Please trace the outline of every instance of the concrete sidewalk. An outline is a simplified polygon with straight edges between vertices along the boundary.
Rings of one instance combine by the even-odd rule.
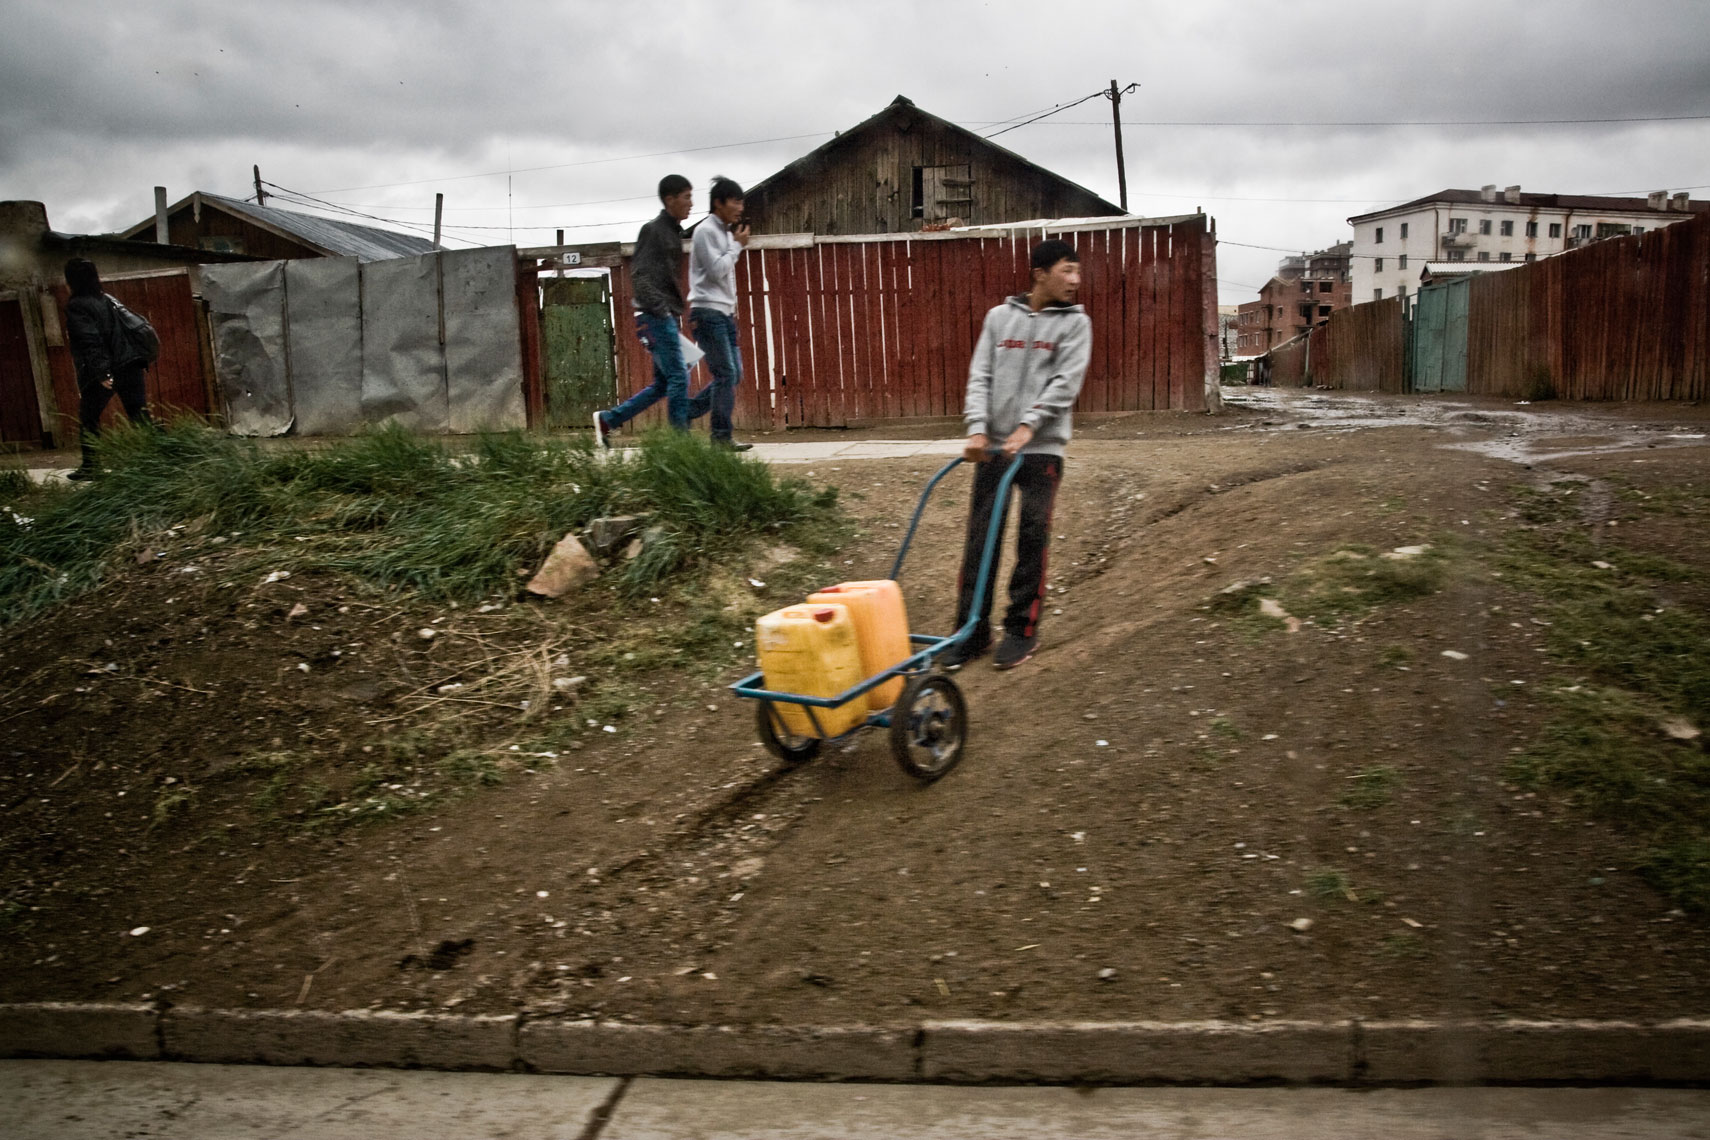
[[[1092,1140],[1122,1137],[1180,1140],[1238,1137],[1259,1140],[1390,1140],[1545,1137],[1555,1140],[1710,1137],[1710,1091],[1691,1089],[1524,1088],[1332,1089],[976,1087],[638,1079],[86,1061],[0,1061],[0,1131],[13,1140],[93,1140],[126,1135],[181,1140],[241,1140],[298,1136],[320,1140],[416,1140],[420,1137],[527,1140]]]

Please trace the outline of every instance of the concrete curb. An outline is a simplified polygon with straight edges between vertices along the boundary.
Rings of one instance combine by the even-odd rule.
[[[52,1002],[0,1005],[0,1058],[30,1057],[159,1059],[196,1062],[531,1071],[577,1075],[738,1077],[807,1080],[1229,1085],[1259,1083],[1341,1084],[1602,1083],[1710,1084],[1710,1018],[1653,1023],[1616,1021],[1042,1022],[931,1021],[912,1027],[675,1026],[529,1018],[521,1015],[460,1016],[424,1013],[234,1010]]]

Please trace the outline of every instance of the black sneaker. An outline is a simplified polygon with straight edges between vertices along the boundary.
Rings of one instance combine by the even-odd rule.
[[[610,429],[606,425],[603,412],[597,412],[593,418],[593,426],[596,445],[602,449],[610,449],[612,445],[609,439]]]
[[[967,664],[983,656],[990,651],[990,643],[980,644],[970,639],[951,646],[934,660],[944,671],[953,672]]]
[[[66,479],[74,481],[83,481],[92,480],[98,477],[99,473],[98,469],[91,467],[81,467],[68,473]]]
[[[740,443],[733,440],[726,440],[716,439],[712,441],[714,447],[735,452],[745,452],[752,449],[753,445],[748,443]]]
[[[1013,634],[1006,634],[999,646],[994,657],[994,667],[999,670],[1013,669],[1028,660],[1035,652],[1038,642],[1037,636],[1025,637]]]

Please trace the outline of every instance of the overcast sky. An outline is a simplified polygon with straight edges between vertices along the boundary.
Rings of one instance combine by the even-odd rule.
[[[1130,210],[1154,216],[1205,210],[1217,219],[1222,302],[1249,300],[1284,251],[1316,249],[1352,236],[1346,217],[1449,187],[1520,184],[1533,192],[1642,194],[1655,188],[1710,194],[1710,1],[1464,0],[1286,4],[1253,0],[1100,3],[934,2],[433,2],[0,0],[0,198],[41,199],[58,231],[109,232],[147,219],[157,184],[175,201],[194,190],[250,197],[253,164],[268,182],[377,217],[431,228],[434,193],[445,193],[448,244],[548,244],[561,226],[570,241],[628,237],[657,208],[651,187],[675,170],[704,188],[716,172],[751,184],[905,93],[923,108],[978,131],[1082,97],[1114,80],[1142,85],[1122,101]],[[1101,98],[1002,136],[1000,143],[1114,201],[1117,185],[1108,100]],[[1320,125],[1614,119],[1649,121],[1497,126]]]

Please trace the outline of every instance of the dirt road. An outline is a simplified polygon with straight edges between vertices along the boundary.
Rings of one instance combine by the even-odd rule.
[[[549,719],[490,726],[502,762],[470,768],[461,793],[410,806],[419,784],[368,774],[371,823],[310,827],[293,821],[287,753],[352,770],[425,762],[399,702],[466,664],[549,642],[576,664],[596,615],[375,605],[328,578],[219,589],[216,551],[191,545],[69,609],[0,636],[5,761],[0,1000],[147,998],[220,1006],[514,1010],[673,1022],[901,1022],[936,1017],[1137,1019],[1444,1016],[1669,1017],[1710,1012],[1710,931],[1638,874],[1633,839],[1551,787],[1521,786],[1509,766],[1555,716],[1551,693],[1590,682],[1551,640],[1550,597],[1515,586],[1502,567],[1538,495],[1583,487],[1575,534],[1691,569],[1673,585],[1679,606],[1710,613],[1706,408],[1600,408],[1239,392],[1223,417],[1135,416],[1080,423],[1059,504],[1043,650],[1018,672],[963,671],[973,724],[969,758],[942,783],[921,788],[896,768],[877,734],[788,770],[756,746],[751,709],[721,688],[744,671],[748,649],[735,646],[712,670],[629,669],[617,704],[596,674]],[[806,471],[841,488],[861,534],[820,572],[845,579],[882,576],[932,459],[836,461]],[[955,479],[930,510],[903,583],[915,629],[946,629],[965,492]],[[1409,557],[1429,560],[1433,577],[1417,591],[1392,574]],[[730,578],[772,580],[777,551]],[[1261,596],[1301,611],[1261,617]]]

